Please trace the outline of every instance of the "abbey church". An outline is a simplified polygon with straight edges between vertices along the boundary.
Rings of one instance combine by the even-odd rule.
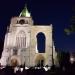
[[[52,59],[54,60],[54,64],[56,64],[56,60],[57,52],[56,54],[54,43],[52,37],[52,24],[48,25],[34,25],[34,22],[30,14],[27,9],[27,7],[25,7],[22,11],[18,17],[13,17],[11,20],[11,22],[9,27],[6,33],[4,43],[4,47],[0,61],[2,66],[3,64],[4,66],[8,65],[12,65],[10,66],[14,65],[18,66],[19,65],[23,65],[26,64],[24,65],[28,67],[41,65],[43,66],[47,66],[45,65],[51,66],[52,64]]]

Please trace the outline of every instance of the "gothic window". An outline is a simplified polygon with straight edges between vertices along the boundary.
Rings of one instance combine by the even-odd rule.
[[[17,36],[16,39],[16,44],[18,48],[25,48],[26,46],[26,36],[24,31],[20,31]]]
[[[38,33],[36,37],[37,37],[37,49],[39,53],[45,53],[45,38],[46,40],[44,33],[40,32],[41,33]]]

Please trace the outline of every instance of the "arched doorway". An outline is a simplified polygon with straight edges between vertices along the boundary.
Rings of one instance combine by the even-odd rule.
[[[46,39],[44,33],[40,32],[41,33],[38,33],[36,37],[37,37],[37,49],[39,53],[45,53],[45,41]]]
[[[14,66],[12,67],[19,66],[21,64],[20,60],[18,56],[14,55],[15,56],[11,56],[10,61],[10,66]]]
[[[18,62],[17,59],[11,59],[11,66],[16,67],[14,66],[18,66]]]
[[[39,54],[40,55],[36,56],[35,63],[36,66],[40,67],[44,66],[45,62],[45,59],[43,55]]]

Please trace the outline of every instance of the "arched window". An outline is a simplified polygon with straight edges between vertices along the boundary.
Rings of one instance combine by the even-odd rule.
[[[26,36],[24,31],[20,31],[16,37],[16,44],[18,48],[26,48]]]
[[[36,37],[37,37],[37,49],[39,53],[45,53],[45,38],[46,40],[44,33],[40,32],[41,33],[38,33]]]

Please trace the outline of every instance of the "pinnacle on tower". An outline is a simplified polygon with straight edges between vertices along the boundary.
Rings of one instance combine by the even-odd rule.
[[[25,5],[24,9],[22,11],[19,16],[20,17],[30,17],[30,14],[27,8],[27,5]]]

